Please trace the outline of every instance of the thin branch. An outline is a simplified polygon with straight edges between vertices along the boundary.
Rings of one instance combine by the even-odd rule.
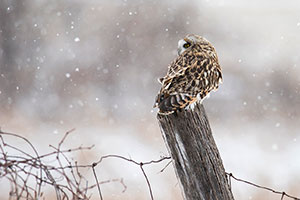
[[[145,178],[149,189],[151,200],[155,199],[153,197],[153,195],[150,183],[148,178],[143,168],[143,163],[140,163],[140,167]]]
[[[94,177],[96,181],[97,186],[99,195],[101,200],[103,200],[103,199],[101,191],[99,182],[96,174],[95,169],[96,164],[93,163],[92,168],[94,176]]]
[[[105,155],[100,158],[98,162],[93,163],[93,168],[104,160],[104,159],[109,158],[118,158],[129,162],[134,163],[134,164],[139,166],[142,172],[148,186],[148,187],[150,194],[151,200],[153,200],[153,193],[152,191],[150,182],[143,168],[144,165],[147,165],[159,163],[165,160],[167,160],[171,158],[169,157],[161,157],[161,158],[157,160],[153,160],[145,162],[138,162],[130,158],[128,158],[118,155]],[[99,188],[100,190],[100,187]]]
[[[139,162],[133,159],[118,155],[106,155],[101,157],[98,161],[91,164],[83,165],[79,165],[77,161],[71,161],[66,154],[73,152],[92,149],[95,146],[71,148],[62,150],[61,148],[67,137],[72,131],[73,131],[73,130],[67,132],[60,141],[57,147],[50,145],[55,151],[41,155],[39,155],[37,150],[29,140],[22,136],[12,133],[7,133],[0,131],[0,178],[6,178],[11,184],[11,188],[9,194],[9,199],[34,199],[45,198],[44,193],[44,186],[51,186],[56,191],[56,199],[90,199],[91,197],[89,190],[97,188],[99,193],[100,199],[103,200],[100,185],[115,182],[119,182],[123,186],[122,193],[126,191],[127,187],[124,183],[123,178],[106,180],[99,182],[96,172],[95,167],[108,158],[120,159],[133,164],[139,167],[146,181],[151,199],[152,200],[154,199],[152,188],[148,177],[143,166],[161,163],[166,160],[170,161],[159,172],[163,172],[170,164],[172,162],[170,157],[162,157],[158,159],[144,162]],[[231,179],[235,179],[236,181],[245,183],[249,185],[281,195],[281,200],[288,198],[295,200],[300,200],[300,198],[291,195],[284,192],[277,191],[271,188],[259,185],[236,177],[231,173],[226,173],[231,189]],[[13,137],[21,139],[33,149],[35,155],[33,155],[5,141],[6,136]],[[87,180],[81,173],[80,169],[92,169],[96,184],[89,185]],[[49,163],[49,159],[54,157],[57,157],[52,164],[46,164],[46,160]],[[11,155],[9,150],[14,150],[21,154],[19,155]],[[36,186],[30,184],[32,179],[35,180]],[[65,166],[60,159],[64,159],[67,163]]]
[[[172,160],[168,162],[160,171],[161,174],[172,162]]]

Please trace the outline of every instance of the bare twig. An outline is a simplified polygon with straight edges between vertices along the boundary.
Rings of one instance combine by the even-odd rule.
[[[172,162],[172,160],[168,162],[160,171],[161,174]]]
[[[104,184],[113,181],[117,181],[117,179],[107,181],[103,181],[94,185],[90,185],[87,179],[81,174],[80,169],[88,169],[92,167],[91,165],[78,165],[77,161],[72,162],[66,154],[77,151],[90,150],[94,146],[84,147],[80,146],[80,147],[68,149],[62,149],[63,143],[66,141],[67,137],[73,130],[66,133],[56,147],[52,145],[49,146],[55,150],[43,155],[39,155],[33,144],[26,138],[13,133],[7,133],[0,130],[0,178],[6,178],[11,184],[11,190],[9,193],[10,198],[15,198],[38,199],[44,195],[43,190],[44,187],[49,186],[54,188],[56,195],[56,199],[88,199],[92,196],[88,194],[89,190],[99,186],[100,184]],[[18,147],[6,142],[4,137],[12,137],[21,139],[33,149],[34,155]],[[123,193],[126,189],[128,187],[124,184],[123,179],[119,179],[120,184],[123,186]],[[51,157],[55,157],[51,164],[46,164]],[[32,182],[28,179],[35,180],[36,185],[32,187]],[[12,150],[17,152],[19,155],[11,155]]]
[[[141,161],[140,166],[140,167],[145,178],[149,189],[151,200],[155,199],[153,197],[153,195],[150,183],[148,178],[143,168],[143,164]]]
[[[97,186],[99,195],[101,200],[103,200],[102,194],[101,191],[99,182],[96,174],[95,169],[96,164],[94,163],[92,164],[92,168],[94,176],[94,177],[96,181]]]
[[[115,182],[119,182],[123,188],[121,192],[123,193],[128,189],[124,182],[123,178],[118,178],[99,181],[95,169],[104,160],[109,158],[116,159],[120,159],[133,164],[139,167],[145,179],[150,195],[151,200],[154,199],[152,188],[144,167],[148,165],[161,163],[168,159],[168,163],[159,172],[163,172],[170,164],[172,162],[170,157],[162,157],[156,160],[141,162],[118,155],[106,155],[101,157],[98,161],[91,164],[81,165],[76,161],[71,161],[67,155],[69,153],[86,150],[91,150],[95,145],[86,147],[80,146],[76,148],[62,149],[62,147],[68,136],[74,129],[73,129],[65,134],[56,147],[51,145],[50,146],[54,151],[41,155],[30,141],[24,137],[13,133],[7,133],[0,130],[0,179],[5,178],[10,182],[11,188],[9,193],[10,199],[36,199],[45,198],[44,193],[45,187],[52,187],[56,194],[56,199],[91,199],[91,194],[90,190],[97,188],[101,200],[103,200],[100,185]],[[245,183],[249,185],[281,195],[281,200],[282,200],[286,197],[295,200],[300,200],[300,198],[291,195],[284,192],[277,191],[271,188],[259,185],[236,177],[231,173],[226,173],[231,183],[231,177],[237,181]],[[21,148],[8,143],[5,139],[7,137],[12,137],[23,140],[33,150],[34,154],[26,151]],[[89,184],[89,180],[84,177],[81,172],[81,169],[92,169],[96,184]],[[18,152],[18,155],[11,155],[11,151]],[[57,158],[49,164],[49,158]],[[32,180],[35,180],[35,185],[32,185]]]
[[[169,157],[163,157],[157,160],[153,160],[145,162],[138,162],[130,158],[128,158],[118,155],[107,155],[103,156],[96,162],[92,164],[93,168],[104,160],[104,159],[109,158],[116,158],[124,160],[129,162],[134,163],[134,164],[139,166],[142,172],[147,184],[150,194],[151,200],[153,200],[154,199],[152,190],[150,182],[148,177],[145,171],[144,170],[143,166],[153,164],[159,163],[165,160],[167,160],[171,158]],[[100,187],[97,189],[99,190],[99,194],[101,194],[100,191]],[[96,179],[96,176],[95,177]]]

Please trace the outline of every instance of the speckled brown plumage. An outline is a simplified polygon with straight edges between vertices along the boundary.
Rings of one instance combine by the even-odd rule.
[[[185,108],[198,100],[201,100],[207,96],[209,92],[218,88],[219,84],[222,80],[221,68],[220,67],[215,49],[207,40],[200,36],[189,34],[184,39],[179,41],[178,48],[179,56],[169,65],[167,75],[160,79],[162,86],[156,98],[154,107],[158,107],[161,114],[168,114],[180,109]]]

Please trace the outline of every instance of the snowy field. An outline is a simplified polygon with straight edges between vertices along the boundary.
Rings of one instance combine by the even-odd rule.
[[[41,153],[49,151],[49,144],[57,144],[67,130],[75,129],[64,144],[66,148],[96,144],[94,149],[72,155],[79,162],[89,164],[108,154],[117,154],[139,161],[155,160],[168,155],[156,119],[156,110],[152,110],[154,99],[159,88],[157,78],[165,75],[169,63],[175,58],[177,51],[177,41],[190,33],[198,34],[207,38],[216,48],[223,72],[224,82],[216,92],[203,102],[226,170],[243,179],[300,197],[300,42],[300,2],[296,0],[286,1],[281,0],[275,1],[268,0],[240,1],[236,0],[176,1],[118,0],[114,1],[78,0],[69,0],[58,2],[44,0],[34,1],[5,0],[0,2],[0,129],[27,137]],[[147,185],[139,167],[120,160],[108,159],[96,169],[101,181],[119,178],[123,178],[127,188],[125,192],[119,183],[115,182],[102,185],[104,200],[131,199],[150,199]],[[167,164],[163,163],[144,167],[151,183],[155,199],[182,199],[179,186],[171,165],[162,173],[158,172]],[[281,199],[279,195],[232,180],[232,189],[236,199],[266,200]],[[7,199],[9,187],[5,181],[0,180],[0,199]],[[94,200],[98,198],[96,189],[93,193]],[[93,182],[92,172],[87,173]],[[11,141],[18,145],[23,145],[17,141]]]

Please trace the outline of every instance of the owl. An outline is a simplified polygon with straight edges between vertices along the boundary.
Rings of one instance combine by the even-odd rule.
[[[165,115],[193,106],[196,101],[202,101],[212,90],[216,91],[219,85],[222,81],[222,76],[221,69],[215,49],[209,41],[202,37],[194,34],[189,34],[183,39],[179,40],[178,45],[178,57],[169,65],[167,75],[159,80],[162,86],[156,98],[154,106],[159,108],[159,113]]]

